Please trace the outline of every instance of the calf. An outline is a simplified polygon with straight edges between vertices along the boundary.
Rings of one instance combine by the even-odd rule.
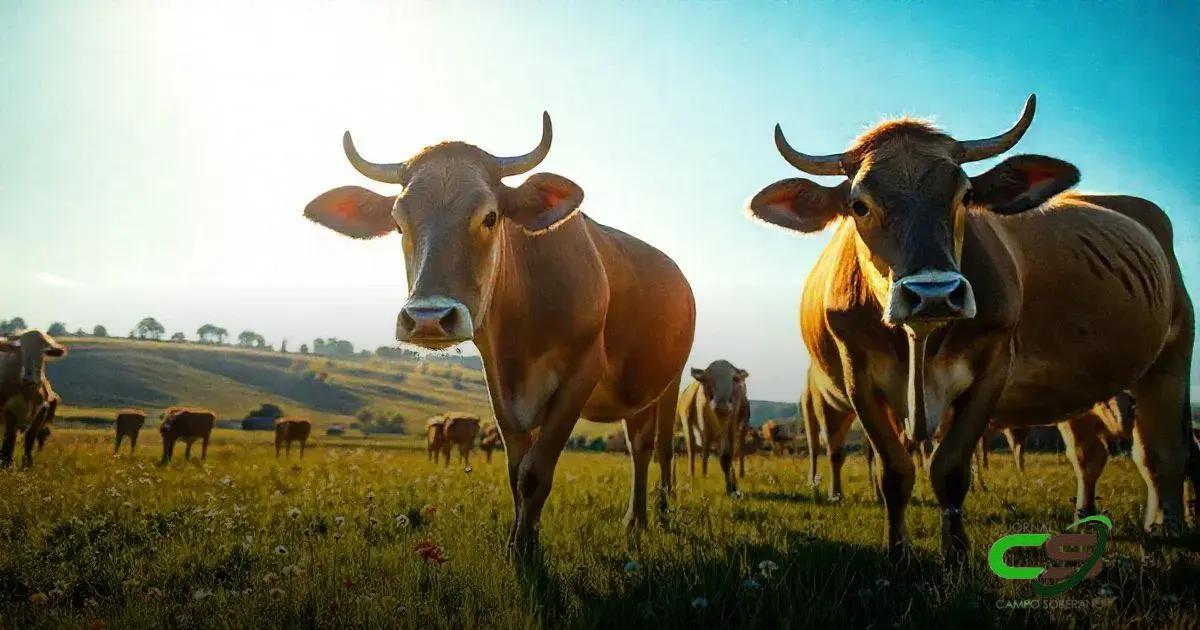
[[[445,439],[445,419],[443,415],[437,415],[430,418],[426,421],[426,428],[427,450],[428,460],[436,462],[440,453],[442,452]]]
[[[492,454],[495,449],[502,447],[501,435],[497,426],[493,423],[488,425],[483,431],[481,435],[480,448],[484,451],[487,461],[490,463],[492,459]]]
[[[175,407],[164,412],[160,431],[163,441],[163,452],[162,463],[166,464],[171,461],[176,440],[182,439],[186,445],[185,452],[185,458],[190,460],[190,454],[193,443],[198,439],[202,441],[201,452],[201,459],[206,459],[208,445],[211,433],[216,421],[216,416],[213,412],[201,409],[194,409]]]
[[[116,435],[113,454],[116,455],[119,451],[122,442],[125,438],[129,439],[131,453],[135,450],[140,430],[143,426],[146,419],[146,414],[140,410],[126,409],[118,412],[115,423]]]
[[[9,337],[0,342],[0,414],[3,418],[4,432],[3,442],[0,446],[0,466],[10,466],[18,431],[24,431],[24,466],[31,466],[33,449],[43,428],[54,416],[60,400],[45,374],[45,359],[63,357],[67,349],[41,331],[31,330],[18,335]]]
[[[276,455],[278,459],[282,447],[286,447],[286,453],[290,458],[290,450],[292,442],[300,442],[299,457],[302,459],[312,428],[312,422],[306,419],[284,417],[275,420],[275,441]]]
[[[744,442],[742,433],[749,420],[749,407],[745,383],[748,373],[723,360],[717,360],[704,369],[692,369],[693,382],[681,393],[677,411],[687,439],[690,473],[694,478],[696,449],[701,451],[702,473],[706,475],[709,453],[720,445],[720,463],[725,477],[727,494],[740,496],[737,486],[737,476],[732,467],[733,459],[742,457]]]
[[[478,437],[480,430],[480,419],[478,415],[452,412],[445,414],[444,437],[442,444],[442,452],[444,457],[445,465],[449,465],[452,450],[457,446],[463,466],[469,465],[469,455]]]

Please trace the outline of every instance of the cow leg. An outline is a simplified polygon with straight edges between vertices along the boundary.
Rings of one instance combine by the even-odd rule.
[[[985,465],[987,454],[985,444],[987,437],[986,433],[981,439],[980,443],[975,446],[974,453],[975,461],[973,462],[972,469],[973,474],[972,481],[973,483],[977,482],[978,486],[981,491],[986,491],[987,489],[984,478],[983,469],[987,466]]]
[[[843,499],[842,484],[842,469],[846,458],[845,443],[849,430],[853,422],[853,417],[847,413],[840,413],[822,404],[817,404],[825,409],[820,414],[826,427],[828,455],[831,467],[830,494],[830,501],[839,502]]]
[[[37,434],[41,427],[41,423],[40,419],[35,419],[30,426],[25,432],[23,438],[23,467],[31,467],[33,459],[32,455],[35,444],[36,444]]]
[[[678,402],[679,380],[675,380],[666,390],[654,406],[656,429],[655,446],[660,469],[660,481],[656,507],[661,521],[665,520],[668,507],[668,499],[674,496],[674,433],[675,411]]]
[[[185,442],[185,460],[190,460],[190,453],[195,440],[192,439],[186,439]]]
[[[649,464],[653,455],[656,429],[656,408],[652,406],[624,420],[623,425],[633,467],[630,504],[623,521],[626,528],[631,530],[644,528],[647,524],[647,492]]]
[[[8,468],[12,463],[12,459],[15,447],[17,432],[17,420],[14,413],[10,411],[4,411],[4,436],[2,445],[0,445],[0,466]]]
[[[872,446],[880,457],[881,466],[880,487],[886,511],[886,541],[889,554],[894,561],[902,560],[908,555],[910,548],[905,520],[905,512],[912,493],[916,474],[913,460],[901,441],[895,424],[883,401],[877,396],[869,396],[855,393],[855,409]]]
[[[874,447],[871,445],[869,440],[866,440],[865,449],[865,455],[868,471],[868,476],[877,503],[881,506],[885,504],[882,488],[882,484],[879,473],[876,469],[876,460],[878,456]]]
[[[702,456],[701,460],[702,464],[701,468],[702,472],[702,476],[707,476],[708,466],[708,460],[710,453],[711,446],[706,439],[703,439],[702,450]]]
[[[514,516],[507,543],[508,548],[512,551],[516,550],[517,536],[517,526],[519,519],[522,500],[519,482],[520,478],[520,466],[532,445],[532,436],[528,433],[507,433],[501,430],[504,443],[510,488],[514,506]]]
[[[129,436],[130,444],[130,452],[133,453],[136,448],[138,437],[138,433],[135,432]]]
[[[1024,452],[1025,442],[1029,433],[1029,429],[1025,427],[1019,427],[1017,428],[1008,428],[1004,430],[1004,435],[1014,459],[1014,463],[1019,474],[1024,474],[1025,470],[1025,463]]]
[[[175,439],[164,436],[163,439],[163,456],[161,462],[163,464],[169,463],[173,457],[173,451],[175,443]]]
[[[1065,445],[1065,452],[1075,471],[1077,479],[1076,507],[1075,514],[1077,519],[1097,514],[1095,493],[1097,482],[1102,473],[1108,457],[1107,446],[1093,422],[1095,416],[1089,412],[1057,425]]]
[[[201,459],[206,461],[207,455],[207,451],[209,444],[209,436],[205,435],[201,440]]]
[[[1187,383],[1181,378],[1157,372],[1157,366],[1133,387],[1133,392],[1137,405],[1133,434],[1133,458],[1147,485],[1147,498],[1144,528],[1151,532],[1160,522],[1168,535],[1180,534],[1183,521],[1182,491],[1190,447],[1184,439],[1181,416],[1190,412],[1185,407]],[[1179,374],[1187,374],[1187,370],[1179,370]]]
[[[801,400],[801,408],[803,415],[805,435],[808,444],[809,464],[809,485],[815,489],[819,483],[818,463],[820,450],[819,439],[819,430],[817,414],[814,403],[814,398],[811,385],[803,392]]]
[[[114,456],[118,454],[122,441],[124,436],[119,433],[116,435],[113,453]]]
[[[942,510],[942,534],[941,547],[944,558],[951,564],[960,564],[965,561],[968,541],[962,518],[963,505],[970,486],[970,458],[984,432],[1007,378],[1010,358],[1007,343],[996,343],[990,360],[982,362],[975,372],[979,377],[953,403],[953,418],[943,438],[933,453],[929,468],[929,473],[935,495]]]
[[[303,459],[304,454],[306,447],[306,440],[301,440],[300,442],[299,459]]]
[[[278,459],[282,451],[283,441],[281,437],[277,435],[275,440],[276,458]]]

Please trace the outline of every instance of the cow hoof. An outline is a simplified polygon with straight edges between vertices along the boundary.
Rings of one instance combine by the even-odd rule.
[[[736,489],[728,492],[729,496],[735,499],[739,499],[743,498],[743,494],[740,490],[736,490]]]
[[[840,492],[836,492],[831,494],[829,498],[829,502],[833,504],[837,504],[842,502],[844,498]]]
[[[623,523],[626,530],[631,533],[638,532],[646,528],[646,519],[645,515],[640,515],[628,514],[623,518]]]

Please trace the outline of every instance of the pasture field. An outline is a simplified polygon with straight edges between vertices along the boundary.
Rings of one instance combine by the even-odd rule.
[[[543,520],[543,556],[529,564],[513,565],[502,548],[512,514],[502,455],[489,464],[476,452],[472,470],[430,464],[417,440],[393,440],[385,444],[318,440],[304,460],[276,460],[267,434],[218,431],[206,463],[182,460],[160,468],[158,434],[146,431],[137,455],[111,458],[108,432],[58,429],[32,468],[0,472],[0,613],[5,627],[409,627],[432,628],[643,627],[880,627],[1124,626],[1184,628],[1200,625],[1200,538],[1193,532],[1181,541],[1146,541],[1139,528],[1143,486],[1130,460],[1117,457],[1105,473],[1100,492],[1116,526],[1102,573],[1054,600],[1037,600],[1026,582],[1005,582],[987,571],[984,555],[992,540],[1014,531],[1060,532],[1071,520],[1072,472],[1056,455],[1032,455],[1023,479],[999,452],[987,472],[988,491],[972,491],[966,507],[972,546],[968,567],[946,572],[937,556],[939,518],[926,480],[920,479],[909,519],[917,560],[899,569],[888,562],[882,550],[882,513],[869,492],[863,458],[852,455],[846,466],[847,499],[837,506],[819,499],[803,482],[803,458],[751,457],[741,499],[724,497],[719,473],[691,480],[677,459],[678,493],[664,526],[656,524],[634,539],[620,525],[629,492],[630,466],[622,455],[569,452],[563,455]]]

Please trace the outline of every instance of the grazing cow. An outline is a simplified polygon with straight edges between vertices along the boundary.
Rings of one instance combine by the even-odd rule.
[[[492,459],[492,454],[495,449],[502,447],[500,431],[496,425],[493,423],[486,426],[481,434],[480,447],[484,451],[487,461],[490,463]]]
[[[24,451],[23,465],[31,466],[33,449],[43,428],[53,419],[61,399],[54,391],[45,373],[46,357],[57,358],[66,355],[66,348],[41,331],[29,330],[19,335],[11,336],[0,342],[0,415],[3,419],[4,431],[3,443],[0,447],[0,466],[10,467],[18,431],[24,431],[23,445]]]
[[[464,413],[450,412],[443,415],[445,419],[444,430],[444,440],[442,444],[442,449],[445,465],[449,465],[452,450],[457,446],[463,466],[469,466],[469,455],[480,433],[480,419],[478,415]]]
[[[290,447],[293,442],[300,442],[299,456],[301,460],[305,451],[307,441],[311,433],[312,427],[311,421],[299,418],[284,417],[275,420],[275,436],[276,458],[280,455],[281,448],[286,448],[286,453],[290,458]]]
[[[781,423],[775,420],[771,420],[764,423],[761,428],[761,438],[764,443],[768,445],[773,454],[777,456],[792,452],[794,437],[790,431]]]
[[[163,452],[162,463],[166,464],[171,461],[176,440],[181,439],[185,442],[185,458],[190,460],[190,452],[193,444],[197,439],[201,439],[201,459],[206,459],[207,450],[212,430],[216,421],[216,415],[211,411],[178,407],[173,407],[164,412],[160,431],[163,442]]]
[[[495,157],[470,144],[449,142],[429,147],[405,163],[375,164],[360,158],[347,132],[343,142],[349,160],[360,172],[374,180],[404,186],[401,195],[384,196],[358,187],[340,187],[318,196],[305,210],[306,216],[346,236],[374,239],[400,230],[410,293],[397,321],[397,339],[435,350],[471,340],[481,351],[492,408],[504,439],[516,520],[508,541],[520,556],[537,548],[537,527],[562,450],[581,416],[599,422],[624,421],[632,443],[633,491],[625,521],[629,528],[645,526],[648,470],[654,448],[659,449],[661,515],[665,510],[670,481],[671,431],[681,372],[694,339],[695,307],[691,287],[673,261],[663,253],[624,232],[598,224],[580,211],[584,191],[572,181],[553,173],[536,173],[514,189],[501,180],[530,171],[548,154],[553,133],[549,116],[544,114],[542,140],[532,152],[518,157]]]
[[[116,433],[115,444],[113,454],[116,455],[119,451],[123,439],[128,438],[130,443],[130,453],[135,450],[140,431],[146,419],[146,415],[142,410],[126,409],[117,413],[115,425]]]
[[[436,462],[440,453],[442,452],[445,439],[444,427],[445,423],[445,419],[443,415],[437,415],[430,418],[426,421],[427,453],[429,461]]]
[[[1173,251],[1171,221],[1155,204],[1135,197],[1063,193],[1080,178],[1074,165],[1045,156],[1013,156],[980,175],[968,177],[960,165],[997,156],[1014,146],[1033,120],[1035,101],[1031,96],[1017,125],[995,138],[958,142],[925,122],[909,119],[886,122],[863,134],[846,153],[813,157],[792,149],[777,126],[776,145],[787,161],[806,173],[844,177],[838,186],[827,187],[799,177],[770,184],[750,201],[750,212],[758,218],[797,232],[814,232],[835,224],[835,233],[810,275],[801,310],[801,326],[821,391],[857,414],[882,461],[881,488],[887,508],[887,540],[893,556],[907,555],[908,539],[904,515],[915,480],[915,468],[900,434],[919,444],[945,423],[944,438],[932,456],[928,473],[942,513],[942,552],[951,561],[963,561],[968,544],[961,511],[969,485],[970,457],[989,420],[1004,428],[1056,423],[1128,388],[1140,405],[1134,429],[1134,457],[1149,489],[1145,526],[1151,530],[1161,515],[1165,531],[1175,534],[1182,528],[1184,476],[1200,480],[1200,452],[1184,439],[1194,324],[1193,308]]]
[[[624,453],[628,452],[628,441],[623,431],[613,431],[605,437],[605,452],[614,453]]]
[[[678,415],[687,439],[690,473],[694,478],[696,449],[700,449],[702,474],[707,475],[709,453],[719,445],[720,450],[719,459],[725,478],[726,492],[733,496],[741,496],[737,486],[737,477],[732,466],[733,459],[742,457],[744,441],[743,430],[748,424],[750,412],[745,383],[748,373],[724,360],[716,360],[704,369],[693,368],[691,373],[694,380],[681,394],[678,405]],[[744,462],[741,469],[744,475]]]

